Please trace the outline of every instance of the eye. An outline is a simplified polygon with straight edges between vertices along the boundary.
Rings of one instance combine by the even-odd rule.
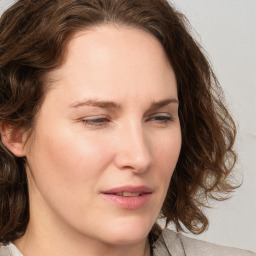
[[[111,120],[105,117],[89,117],[91,118],[82,119],[82,121],[86,126],[95,127],[99,127],[106,126],[110,121]]]
[[[167,125],[171,122],[173,121],[173,119],[171,115],[170,114],[162,113],[160,114],[156,114],[151,116],[146,119],[147,122],[152,121],[158,124],[166,126]]]

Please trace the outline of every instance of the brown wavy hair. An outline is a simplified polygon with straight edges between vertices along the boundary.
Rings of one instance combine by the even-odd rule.
[[[180,105],[179,112],[183,142],[179,159],[171,181],[167,195],[161,211],[161,216],[166,218],[166,223],[174,222],[178,231],[186,229],[196,234],[204,231],[208,225],[208,220],[203,212],[203,208],[208,206],[208,199],[224,200],[235,187],[230,181],[229,177],[236,160],[236,156],[233,150],[233,145],[236,131],[235,124],[225,106],[222,91],[211,67],[200,46],[191,36],[186,18],[165,0],[20,0],[4,13],[0,21],[0,123],[6,122],[11,125],[14,129],[23,128],[33,131],[33,126],[47,89],[45,85],[45,78],[48,73],[62,64],[65,54],[66,45],[74,33],[84,29],[109,23],[142,29],[154,35],[161,43],[167,55],[176,75]],[[29,202],[27,180],[25,168],[26,159],[16,157],[0,143],[0,242],[6,242],[14,240],[22,236],[26,229],[29,219]],[[160,235],[161,229],[155,224],[149,235],[151,244]]]

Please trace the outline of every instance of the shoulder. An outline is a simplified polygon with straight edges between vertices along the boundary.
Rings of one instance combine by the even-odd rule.
[[[11,254],[10,253],[9,246],[7,245],[5,246],[0,244],[0,256],[10,256]]]
[[[0,256],[22,256],[22,255],[18,249],[17,249],[13,243],[9,243],[8,245],[1,245],[1,242],[0,245]]]
[[[157,241],[154,246],[154,255],[157,256],[216,256],[256,256],[256,254],[248,251],[230,247],[222,246],[207,242],[187,237],[179,233],[177,233],[168,229],[164,229],[161,235]]]

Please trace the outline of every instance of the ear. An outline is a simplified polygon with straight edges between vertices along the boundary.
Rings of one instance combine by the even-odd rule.
[[[2,142],[6,148],[10,151],[17,157],[24,157],[25,155],[24,145],[25,143],[25,137],[24,132],[20,129],[14,129],[11,125],[6,122],[1,122],[0,124],[0,128],[1,138]]]

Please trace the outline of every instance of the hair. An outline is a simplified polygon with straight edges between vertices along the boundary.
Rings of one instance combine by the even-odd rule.
[[[236,156],[233,147],[236,131],[234,122],[225,106],[222,90],[209,62],[199,44],[191,37],[187,19],[165,0],[19,0],[2,15],[0,22],[0,123],[6,122],[14,129],[26,129],[32,132],[36,117],[47,91],[45,86],[47,74],[62,64],[65,56],[66,46],[68,42],[76,32],[104,24],[111,24],[142,29],[153,35],[160,41],[175,72],[178,90],[179,106],[179,114],[182,136],[182,145],[180,155],[170,183],[167,195],[161,210],[160,216],[166,218],[166,225],[171,222],[175,224],[178,231],[187,230],[195,234],[205,231],[208,226],[208,220],[203,211],[208,205],[208,199],[223,200],[237,187],[231,182],[230,175],[236,161]],[[27,179],[25,166],[27,159],[14,156],[1,142],[0,150],[0,242],[12,241],[22,236],[26,230],[29,219],[29,200]],[[156,223],[149,234],[151,246],[161,233],[161,228]]]

